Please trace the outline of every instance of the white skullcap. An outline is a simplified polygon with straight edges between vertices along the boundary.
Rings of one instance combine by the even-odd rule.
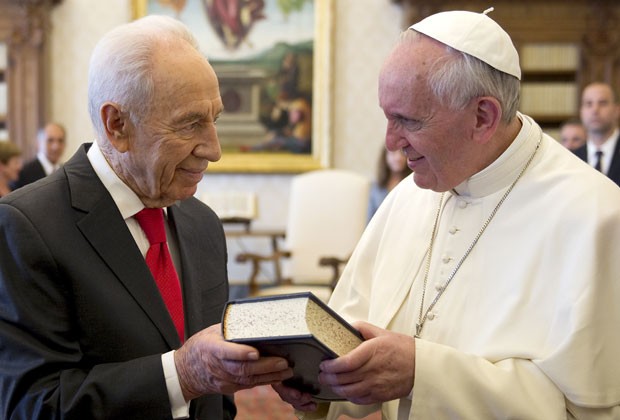
[[[466,11],[452,11],[442,12],[432,15],[409,27],[414,30],[434,39],[455,49],[477,58],[496,69],[521,79],[521,71],[519,63],[519,57],[510,37],[497,23],[486,15],[494,8],[490,8],[483,13],[478,13]]]

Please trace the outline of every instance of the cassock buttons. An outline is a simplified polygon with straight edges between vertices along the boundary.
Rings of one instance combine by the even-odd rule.
[[[442,262],[447,264],[448,263],[450,262],[452,258],[449,256],[445,254],[442,257]]]
[[[450,234],[453,235],[459,230],[456,226],[454,226],[450,228],[449,231]]]
[[[459,200],[458,203],[458,207],[462,209],[466,208],[468,204],[467,201],[463,200]]]

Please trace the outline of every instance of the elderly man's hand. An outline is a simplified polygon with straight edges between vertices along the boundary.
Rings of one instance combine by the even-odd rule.
[[[277,357],[266,357],[260,358],[257,350],[252,347],[225,341],[221,333],[221,325],[217,324],[203,330],[189,338],[180,349],[175,352],[174,359],[182,391],[186,401],[207,394],[231,394],[239,390],[261,385],[278,383],[293,376],[293,372],[285,359]]]
[[[292,405],[296,410],[305,412],[310,411],[315,411],[318,407],[317,403],[312,400],[312,395],[284,385],[280,383],[278,384],[273,384],[272,387],[279,395],[282,400]]]
[[[414,380],[415,358],[415,339],[410,336],[385,330],[364,322],[358,322],[353,325],[360,331],[366,340],[358,347],[346,355],[335,359],[322,362],[319,379],[322,384],[330,385],[336,393],[350,401],[359,404],[379,403],[407,396],[411,392]]]

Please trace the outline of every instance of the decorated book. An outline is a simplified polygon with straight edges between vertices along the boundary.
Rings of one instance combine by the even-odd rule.
[[[250,345],[256,348],[262,356],[277,356],[287,358],[295,376],[283,382],[284,384],[312,394],[316,400],[342,400],[328,387],[318,383],[319,365],[323,360],[335,358],[346,354],[362,343],[363,339],[360,333],[323,302],[310,292],[298,293],[232,300],[227,303],[223,313],[222,326],[224,338],[228,341]]]

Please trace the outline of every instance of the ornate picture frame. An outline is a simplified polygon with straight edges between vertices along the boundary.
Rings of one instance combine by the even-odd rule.
[[[218,122],[218,132],[223,151],[221,161],[209,165],[208,172],[231,173],[297,173],[331,166],[332,111],[332,60],[334,0],[306,0],[305,12],[314,11],[313,20],[300,20],[313,28],[298,27],[295,32],[310,34],[314,38],[297,43],[292,39],[290,48],[305,54],[306,71],[299,72],[307,78],[302,84],[306,87],[307,106],[311,113],[308,146],[303,149],[285,149],[275,139],[280,129],[265,123],[265,115],[275,115],[264,110],[280,101],[269,98],[287,97],[281,94],[271,96],[265,93],[276,84],[285,62],[283,46],[289,47],[289,39],[274,40],[274,48],[262,52],[262,56],[273,56],[279,52],[281,67],[275,70],[252,58],[247,59],[234,52],[229,57],[219,58],[207,53],[220,81],[220,90],[226,110]],[[228,50],[234,44],[246,43],[252,46],[251,29],[236,38],[231,33],[231,27],[222,27],[219,22],[213,20],[215,13],[207,15],[206,8],[216,6],[217,0],[189,0],[180,3],[184,11],[174,10],[173,6],[164,7],[159,0],[132,0],[132,13],[134,19],[153,13],[167,14],[183,21],[192,31],[200,43],[206,27],[210,32],[209,36],[219,35],[221,44]],[[282,20],[282,16],[270,16],[274,13],[262,13],[263,3],[272,10],[277,0],[243,2],[247,10],[238,12],[245,14],[237,22],[250,22],[255,18],[255,25],[265,25],[275,33],[281,22],[269,22],[270,18]],[[290,121],[294,101],[285,101],[284,110]],[[286,145],[290,144],[288,137],[293,130],[286,130]],[[250,10],[251,5],[257,5],[262,10]],[[220,4],[227,5],[227,0],[220,0]],[[203,22],[197,23],[198,14]],[[171,5],[176,2],[163,2]]]

